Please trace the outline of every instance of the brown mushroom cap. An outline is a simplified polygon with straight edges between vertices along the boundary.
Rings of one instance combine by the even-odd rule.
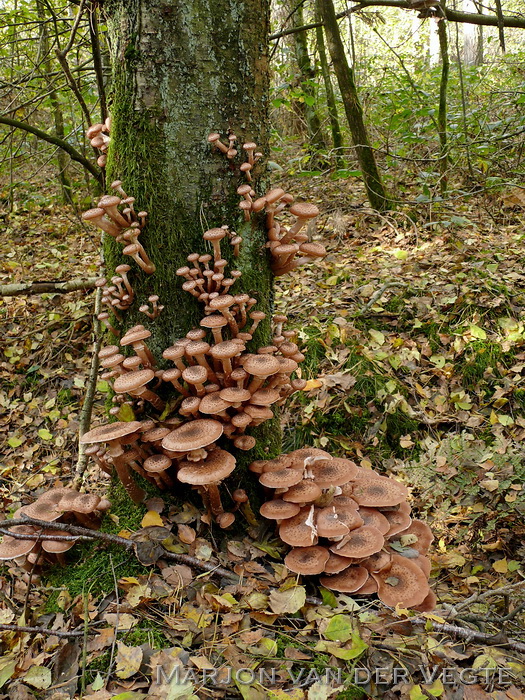
[[[0,544],[0,561],[5,561],[28,555],[36,545],[36,540],[32,539],[19,539],[5,535],[2,542]],[[20,525],[18,526],[13,526],[10,530],[15,533],[24,535],[37,533],[39,531],[34,526],[26,525]]]
[[[42,548],[45,552],[57,554],[60,554],[70,550],[74,545],[76,541],[50,540],[42,540]],[[63,531],[51,530],[44,530],[43,535],[55,535],[62,536],[69,533],[64,533]]]
[[[429,592],[428,581],[420,567],[411,560],[393,553],[390,567],[379,572],[372,574],[378,585],[378,595],[381,601],[394,608],[398,603],[406,608],[422,604]]]
[[[207,446],[215,442],[223,434],[223,426],[220,422],[210,419],[198,419],[184,424],[171,432],[162,440],[162,448],[176,452],[186,452],[196,450]]]
[[[222,449],[216,448],[209,453],[205,460],[194,462],[185,461],[181,462],[177,473],[177,477],[179,481],[193,485],[206,485],[219,482],[231,474],[235,467],[236,461],[234,457],[228,452]]]
[[[241,403],[249,400],[252,398],[252,394],[247,390],[242,388],[236,387],[228,387],[221,390],[219,393],[220,398],[227,403],[227,408],[232,404],[237,403]]]
[[[301,473],[295,470],[285,468],[273,471],[265,472],[259,477],[260,483],[264,486],[275,489],[280,488],[288,488],[302,481],[302,477]]]
[[[335,507],[329,506],[316,511],[316,517],[315,521],[318,533],[319,536],[323,537],[332,538],[347,535],[350,531],[348,527],[342,520],[337,513]]]
[[[321,449],[312,447],[308,447],[302,448],[292,451],[287,455],[292,459],[303,459],[318,458],[322,459],[331,460],[332,456],[327,452]]]
[[[308,473],[312,475],[313,480],[322,488],[328,488],[331,486],[340,486],[352,479],[357,467],[351,460],[340,458],[336,458],[329,460],[323,460],[315,461],[312,465],[308,467]]]
[[[124,346],[139,342],[148,338],[151,337],[151,332],[143,327],[136,327],[127,331],[125,335],[120,339],[120,345]]]
[[[160,473],[165,471],[171,466],[172,462],[170,458],[163,454],[154,454],[147,458],[143,463],[143,467],[146,472],[155,473]]]
[[[363,566],[370,572],[378,572],[390,566],[391,562],[391,554],[382,550],[374,554],[369,557],[363,562]]]
[[[363,520],[365,525],[369,525],[374,527],[382,533],[385,537],[389,531],[390,527],[389,521],[381,512],[376,509],[361,506],[359,509],[359,515]]]
[[[330,575],[339,573],[343,571],[354,563],[354,560],[350,558],[341,556],[334,553],[330,551],[330,556],[325,566],[324,572]]]
[[[125,373],[116,378],[113,386],[115,393],[126,393],[135,391],[144,386],[155,377],[154,371],[150,369],[143,369]]]
[[[364,525],[353,530],[344,538],[342,542],[331,547],[331,551],[342,556],[357,558],[367,557],[381,550],[384,544],[384,537],[376,528]]]
[[[389,538],[405,530],[410,526],[412,519],[409,513],[410,511],[410,507],[408,507],[408,513],[403,510],[393,511],[384,511],[382,514],[390,524],[390,528],[387,534]]]
[[[371,595],[378,592],[378,588],[377,583],[373,577],[370,575],[366,582],[358,589],[354,593],[356,596],[361,595]]]
[[[354,479],[351,496],[360,506],[371,507],[380,507],[397,505],[407,498],[408,492],[405,486],[398,482],[386,477],[375,477],[371,478],[358,478]]]
[[[83,435],[80,440],[80,444],[86,444],[105,443],[113,441],[136,432],[142,428],[142,423],[138,421],[132,421],[128,422],[116,422],[109,424],[98,426]]]
[[[317,206],[313,204],[304,202],[304,203],[299,202],[294,204],[290,207],[289,212],[295,216],[301,219],[309,219],[314,218],[319,215],[319,210]]]
[[[251,355],[243,364],[244,369],[252,375],[259,377],[266,377],[274,374],[280,371],[280,363],[277,358],[266,354],[261,355]]]
[[[221,397],[219,392],[214,392],[205,395],[201,400],[198,409],[200,412],[208,414],[216,414],[221,413],[230,407],[230,404]]]
[[[295,547],[304,547],[316,545],[318,539],[316,534],[315,527],[309,524],[312,509],[304,508],[296,515],[291,518],[285,520],[280,524],[279,531],[279,536],[285,543]]]
[[[263,504],[260,509],[260,512],[263,517],[274,520],[282,520],[292,518],[300,512],[300,507],[296,504],[287,502],[280,499],[274,499]]]
[[[251,403],[257,405],[269,406],[277,401],[281,398],[279,392],[273,389],[264,388],[259,390],[255,391],[251,397]]]
[[[369,576],[368,571],[361,566],[350,566],[340,573],[333,576],[320,577],[320,582],[325,588],[339,592],[353,593],[362,587],[366,582]]]
[[[422,603],[413,608],[419,612],[432,612],[435,608],[437,604],[437,598],[435,592],[429,589],[428,593]]]
[[[325,547],[317,546],[293,548],[286,556],[284,560],[285,566],[292,572],[305,575],[315,575],[323,572],[330,555],[328,551]]]
[[[411,521],[410,526],[403,531],[398,533],[394,539],[404,541],[401,539],[405,536],[412,535],[417,539],[413,542],[408,542],[407,545],[416,550],[421,554],[426,554],[430,546],[434,539],[433,535],[428,525],[423,521],[415,519]]]
[[[292,486],[282,495],[283,500],[288,502],[301,504],[306,503],[310,503],[316,500],[322,493],[321,488],[310,479],[303,479],[303,480]]]
[[[340,521],[346,525],[349,530],[354,530],[364,525],[364,522],[360,515],[359,511],[354,509],[350,507],[344,507],[336,506],[336,511],[338,515]]]

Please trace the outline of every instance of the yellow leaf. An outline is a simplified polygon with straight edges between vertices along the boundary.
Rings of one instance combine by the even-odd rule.
[[[143,657],[143,650],[139,647],[128,647],[122,642],[118,642],[118,650],[116,660],[116,674],[118,678],[127,679],[137,673],[141,665]]]
[[[492,565],[492,568],[499,573],[503,574],[508,573],[508,563],[506,558],[504,558],[494,562]]]
[[[155,511],[149,510],[144,516],[141,522],[142,528],[154,526],[163,526],[164,524],[159,514]]]
[[[317,379],[311,379],[306,382],[305,388],[304,386],[304,391],[309,391],[313,389],[319,388],[323,386],[323,382],[321,380]]]

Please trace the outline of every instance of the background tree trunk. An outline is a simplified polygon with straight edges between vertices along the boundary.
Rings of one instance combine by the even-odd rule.
[[[465,65],[482,65],[483,61],[483,27],[480,25],[464,24],[463,29],[463,60]],[[476,13],[482,10],[474,0],[463,0],[463,11],[471,13]]]
[[[294,43],[295,55],[300,74],[301,86],[304,96],[304,115],[307,127],[308,136],[310,145],[314,150],[318,150],[326,148],[326,144],[323,133],[321,122],[316,105],[315,96],[316,91],[313,83],[316,78],[316,70],[310,59],[308,48],[308,37],[306,31],[298,32],[293,35]],[[302,27],[305,23],[303,8],[303,4],[299,4],[295,8],[292,18],[294,27]],[[293,5],[297,5],[294,0]]]
[[[382,183],[373,152],[370,145],[368,133],[364,122],[363,113],[353,76],[353,72],[348,63],[336,18],[334,6],[332,0],[320,0],[320,4],[326,32],[327,42],[341,94],[347,118],[369,201],[372,207],[378,210],[384,210],[390,207],[387,195]]]
[[[258,345],[268,344],[272,300],[272,280],[261,217],[256,225],[244,223],[235,188],[246,181],[237,167],[246,160],[241,143],[254,140],[264,154],[268,154],[268,69],[267,46],[269,7],[267,0],[214,0],[212,14],[208,0],[194,0],[190,3],[176,3],[166,0],[111,0],[105,3],[111,41],[113,73],[110,112],[112,117],[111,140],[107,167],[108,181],[120,179],[127,194],[136,198],[136,207],[148,211],[148,222],[140,240],[157,267],[153,276],[135,273],[131,280],[138,298],[124,321],[126,328],[141,322],[153,332],[148,343],[156,357],[162,359],[161,352],[198,323],[203,314],[202,305],[181,288],[183,280],[175,274],[191,252],[211,252],[201,235],[208,229],[226,224],[243,236],[240,258],[234,259],[224,244],[222,253],[244,274],[233,288],[233,293],[247,293],[259,300],[256,308],[269,314],[252,341]],[[233,163],[207,143],[207,136],[215,130],[225,137],[229,128],[239,136],[238,154]],[[265,436],[249,454],[252,461],[258,449],[279,443],[280,432],[271,420],[252,434]],[[153,323],[135,310],[152,294],[158,294],[165,309]],[[104,244],[108,274],[122,261],[121,246],[112,239]],[[254,189],[261,194],[265,189],[264,165],[255,166]]]

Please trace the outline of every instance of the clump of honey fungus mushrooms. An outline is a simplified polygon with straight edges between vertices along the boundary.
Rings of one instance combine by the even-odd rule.
[[[87,137],[90,141],[91,146],[96,149],[101,153],[97,160],[98,167],[105,168],[107,161],[107,151],[109,146],[110,136],[111,120],[109,116],[104,123],[100,123],[94,124],[87,129],[86,134]]]
[[[256,300],[247,294],[235,294],[233,287],[242,275],[237,269],[227,275],[227,261],[222,257],[221,244],[232,241],[227,227],[209,229],[203,236],[213,250],[212,254],[189,254],[187,266],[177,269],[177,275],[184,279],[183,288],[204,304],[204,314],[198,326],[161,353],[169,366],[160,370],[147,344],[151,332],[141,325],[129,329],[116,345],[106,346],[99,353],[103,379],[110,382],[115,393],[111,413],[119,418],[123,404],[127,404],[135,416],[147,411],[147,418],[130,422],[120,421],[95,428],[82,436],[82,443],[89,446],[86,451],[106,473],[114,467],[129,496],[139,504],[146,494],[134,480],[135,472],[162,489],[172,489],[177,482],[189,484],[198,490],[211,514],[223,528],[231,525],[236,516],[224,513],[217,485],[234,470],[236,461],[230,453],[218,446],[218,440],[229,439],[237,449],[250,450],[257,441],[245,431],[273,418],[272,406],[282,404],[293,392],[303,389],[306,382],[295,375],[304,357],[294,341],[295,332],[285,330],[286,315],[274,316],[274,335],[270,344],[248,353],[247,345],[266,315],[255,309]],[[177,398],[166,416],[166,397],[174,393]]]
[[[49,523],[49,527],[45,528],[32,524],[12,526],[9,531],[16,536],[5,535],[0,545],[0,561],[14,560],[18,564],[29,571],[45,562],[65,564],[64,554],[76,544],[74,538],[67,541],[51,539],[54,535],[60,537],[69,533],[53,528],[53,523],[68,523],[95,530],[100,527],[102,515],[110,508],[110,503],[106,498],[87,493],[80,493],[74,489],[54,487],[45,492],[32,504],[19,508],[14,514],[15,520],[23,516]]]
[[[283,561],[290,571],[304,575],[320,575],[320,583],[330,590],[361,595],[376,594],[388,606],[400,605],[422,611],[432,611],[437,600],[429,587],[430,561],[426,556],[433,537],[427,523],[411,518],[407,488],[397,481],[360,467],[348,459],[332,457],[328,452],[315,448],[303,448],[270,460],[253,462],[249,469],[259,475],[259,482],[272,494],[272,498],[262,505],[260,512],[265,518],[276,521],[279,538],[292,547]]]
[[[269,190],[265,195],[258,197],[250,184],[245,184],[237,187],[237,193],[242,197],[238,207],[243,211],[245,221],[249,222],[252,214],[265,213],[265,226],[268,238],[268,246],[272,259],[272,270],[275,276],[281,276],[303,264],[325,256],[327,251],[322,244],[310,242],[308,234],[304,232],[304,227],[319,215],[319,209],[315,204],[303,202],[294,203],[294,197],[279,187]],[[248,160],[240,165],[240,170],[245,176],[248,182],[252,183],[252,169],[263,154],[255,152],[257,145],[251,141],[243,144],[242,148]],[[229,145],[222,143],[219,133],[211,133],[208,138],[208,142],[231,161],[239,152],[233,147],[238,138],[232,133],[228,134]],[[282,213],[288,213],[295,217],[287,229],[276,217]]]

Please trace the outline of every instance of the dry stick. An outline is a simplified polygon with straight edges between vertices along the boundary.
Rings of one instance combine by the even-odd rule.
[[[469,607],[473,604],[487,599],[496,595],[505,595],[512,593],[525,585],[525,579],[522,581],[495,589],[492,589],[483,593],[478,593],[474,594],[457,605],[452,606],[451,610],[452,616],[455,617],[457,613],[467,607]]]
[[[95,302],[93,328],[94,342],[93,351],[85,396],[79,420],[78,443],[78,457],[73,482],[73,488],[77,488],[80,483],[88,461],[88,457],[85,453],[86,446],[81,443],[82,436],[88,431],[90,427],[93,405],[95,397],[99,365],[99,353],[101,348],[103,337],[101,330],[101,322],[97,319],[101,309],[102,288],[98,288],[96,293]]]
[[[63,638],[79,637],[84,635],[84,631],[70,631],[72,632],[59,631],[46,628],[38,627],[21,626],[9,624],[2,624],[0,626],[0,631],[24,632],[29,633],[51,635]]]
[[[52,293],[62,294],[75,291],[94,288],[97,277],[82,279],[75,279],[63,282],[53,281],[42,281],[0,285],[0,296],[6,297],[37,294]]]
[[[369,301],[362,309],[358,311],[357,315],[364,315],[375,303],[383,294],[388,288],[397,287],[407,288],[408,284],[401,282],[394,281],[385,283],[381,288],[374,293]]]
[[[487,633],[479,632],[468,629],[462,628],[449,624],[439,623],[432,621],[431,623],[434,631],[443,632],[452,636],[470,641],[480,642],[486,644],[509,647],[512,650],[525,653],[525,644],[516,640],[507,638],[504,634],[500,632],[496,635],[491,635]],[[424,618],[416,618],[407,619],[408,622],[417,626],[426,626],[429,621]]]

